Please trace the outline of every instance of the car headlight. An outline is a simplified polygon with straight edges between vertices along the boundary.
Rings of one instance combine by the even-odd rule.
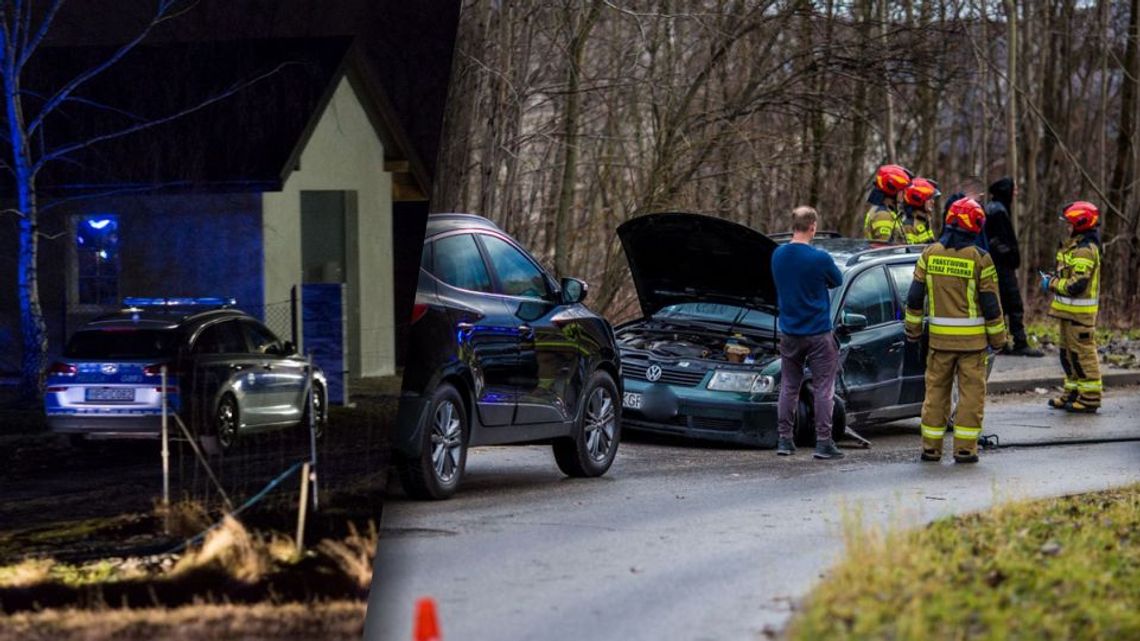
[[[751,393],[767,393],[773,391],[775,387],[775,378],[772,376],[762,375],[758,375],[751,388]]]
[[[756,373],[740,371],[730,371],[722,370],[715,372],[708,384],[706,389],[717,391],[724,391],[746,393],[752,391],[754,383],[756,382],[760,375]]]

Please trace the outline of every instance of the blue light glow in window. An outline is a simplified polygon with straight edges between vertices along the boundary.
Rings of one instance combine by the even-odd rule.
[[[120,264],[119,241],[119,219],[117,215],[101,213],[101,214],[79,217],[76,222],[76,269],[77,303],[87,305],[116,305],[119,297],[119,274]]]

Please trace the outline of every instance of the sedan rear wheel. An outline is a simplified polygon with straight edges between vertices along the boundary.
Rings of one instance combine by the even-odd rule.
[[[215,417],[214,427],[219,446],[223,449],[229,449],[236,443],[238,436],[239,424],[239,411],[236,399],[232,395],[226,394],[219,403]]]
[[[561,471],[571,477],[594,477],[603,475],[613,463],[620,440],[621,417],[616,385],[606,372],[600,371],[593,375],[583,394],[585,404],[580,413],[580,418],[572,436],[556,440],[553,447],[556,461]]]
[[[315,421],[313,428],[318,439],[323,436],[327,425],[328,415],[325,405],[327,396],[324,387],[318,383],[314,383],[312,393],[311,406]],[[310,404],[306,403],[300,425],[303,430],[307,432],[310,428]]]
[[[412,498],[427,499],[444,499],[453,495],[460,482],[465,466],[469,424],[462,398],[456,388],[448,383],[442,383],[435,392],[428,410],[427,423],[424,427],[420,453],[417,457],[403,458],[398,461],[398,470],[405,490]]]

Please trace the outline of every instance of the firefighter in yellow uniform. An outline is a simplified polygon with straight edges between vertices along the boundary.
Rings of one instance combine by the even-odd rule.
[[[934,242],[935,238],[931,218],[936,198],[940,195],[937,184],[929,179],[918,177],[903,191],[903,208],[901,225],[906,244],[928,244]]]
[[[1093,203],[1078,201],[1064,207],[1061,217],[1069,226],[1070,237],[1061,247],[1056,256],[1056,273],[1042,275],[1042,289],[1053,294],[1049,315],[1060,321],[1060,359],[1065,375],[1063,396],[1049,400],[1050,407],[1080,413],[1095,413],[1100,406],[1103,386],[1100,374],[1095,329],[1098,306],[1100,267],[1100,242],[1097,230],[1099,212]]]
[[[874,242],[892,244],[905,244],[905,239],[898,211],[898,196],[910,184],[913,174],[908,170],[898,165],[884,165],[879,167],[874,178],[874,185],[869,194],[867,201],[871,205],[864,217],[864,237]]]
[[[976,246],[975,241],[984,226],[985,211],[974,199],[963,198],[950,205],[944,230],[939,240],[926,248],[917,263],[907,298],[905,317],[906,337],[913,341],[921,340],[924,304],[928,307],[929,347],[925,378],[926,391],[921,420],[923,461],[941,460],[944,437],[951,410],[951,390],[956,378],[959,389],[959,399],[954,427],[953,457],[956,462],[969,463],[978,462],[977,441],[982,429],[986,388],[987,349],[998,349],[1005,344],[1006,332],[1000,302],[996,270],[988,253]]]

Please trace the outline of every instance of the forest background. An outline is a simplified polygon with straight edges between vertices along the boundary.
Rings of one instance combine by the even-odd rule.
[[[1065,202],[1089,199],[1101,208],[1104,247],[1101,316],[1110,324],[1127,325],[1140,309],[1140,205],[1136,193],[1139,0],[643,0],[464,0],[433,204],[435,211],[465,211],[489,216],[562,276],[579,276],[591,283],[590,306],[618,322],[639,314],[615,228],[630,217],[657,211],[691,211],[727,218],[766,232],[787,230],[787,213],[798,203],[818,206],[826,229],[859,234],[872,173],[878,164],[894,161],[936,181],[947,196],[973,175],[988,183],[1010,174],[1020,187],[1013,213],[1022,246],[1022,279],[1032,308],[1044,309],[1035,270],[1052,268],[1057,245],[1067,235],[1057,216]]]

